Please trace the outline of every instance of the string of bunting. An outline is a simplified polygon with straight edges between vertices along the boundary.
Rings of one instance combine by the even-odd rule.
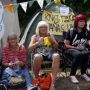
[[[35,1],[37,1],[37,2],[42,10],[44,2],[44,0],[30,0],[30,1],[19,3],[14,4],[4,5],[3,7],[7,9],[12,13],[14,12],[14,14],[17,10],[20,4],[21,6],[25,13],[26,13],[27,9],[27,5],[29,4],[29,8],[32,6]],[[60,4],[61,2],[61,0],[54,0],[55,5],[56,4]],[[48,4],[49,3],[52,1],[50,0],[45,0]],[[62,0],[64,4],[66,1],[66,0]],[[88,0],[84,0],[84,3],[88,2],[86,1]]]
[[[32,6],[35,1],[37,1],[38,5],[39,3],[40,8],[43,8],[44,0],[32,0],[33,1],[29,1],[20,3],[13,4],[5,5],[2,7],[8,9],[12,14],[14,11],[14,14],[17,10],[19,6],[20,5],[26,14],[27,8],[28,3],[29,4],[29,8]],[[45,0],[48,4],[49,3],[52,1],[50,0]]]
[[[44,1],[44,0],[33,0],[29,1],[20,3],[5,5],[3,7],[7,9],[12,13],[14,12],[14,14],[17,10],[20,4],[21,6],[25,13],[26,13],[27,9],[27,5],[29,4],[29,8],[32,6],[35,1],[37,1],[37,2],[42,10],[44,2]],[[61,3],[61,0],[55,0],[54,0],[55,4],[57,4]],[[48,4],[49,3],[52,1],[50,0],[45,0]],[[62,0],[64,2],[65,4],[65,0]]]

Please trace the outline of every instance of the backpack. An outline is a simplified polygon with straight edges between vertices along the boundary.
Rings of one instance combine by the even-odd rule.
[[[7,88],[4,84],[0,84],[0,90],[7,90]]]
[[[25,86],[26,82],[24,75],[19,76],[21,77],[9,76],[8,80],[8,84],[10,88],[14,89],[17,88],[21,88]]]
[[[1,80],[0,82],[0,90],[7,90],[7,88],[2,82]]]
[[[51,79],[52,81],[50,73],[47,72],[42,74],[31,83],[36,86],[36,85],[40,87],[41,90],[45,90],[49,89],[51,84]]]

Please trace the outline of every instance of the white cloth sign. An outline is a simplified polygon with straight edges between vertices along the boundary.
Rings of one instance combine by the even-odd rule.
[[[2,3],[0,1],[0,41],[3,36],[4,32],[4,26],[3,21],[4,13]]]

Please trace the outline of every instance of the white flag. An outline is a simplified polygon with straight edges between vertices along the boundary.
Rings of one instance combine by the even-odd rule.
[[[2,3],[0,1],[0,41],[3,36],[4,34],[4,26],[3,21],[4,13]]]
[[[23,2],[25,3],[20,3],[21,6],[25,12],[26,14],[27,6],[28,2]]]
[[[43,6],[44,0],[37,0],[38,3],[42,10]]]

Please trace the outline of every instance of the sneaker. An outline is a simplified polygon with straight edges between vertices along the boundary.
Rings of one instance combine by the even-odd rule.
[[[81,77],[87,81],[90,81],[90,77],[89,77],[85,74],[81,75]]]
[[[70,81],[75,84],[75,83],[79,83],[79,82],[76,78],[75,76],[69,76]]]
[[[7,88],[4,84],[0,84],[0,90],[7,90]]]
[[[52,84],[51,83],[50,90],[55,90],[55,86],[56,85]]]
[[[27,87],[27,90],[38,90],[38,87],[36,86],[31,85]]]

